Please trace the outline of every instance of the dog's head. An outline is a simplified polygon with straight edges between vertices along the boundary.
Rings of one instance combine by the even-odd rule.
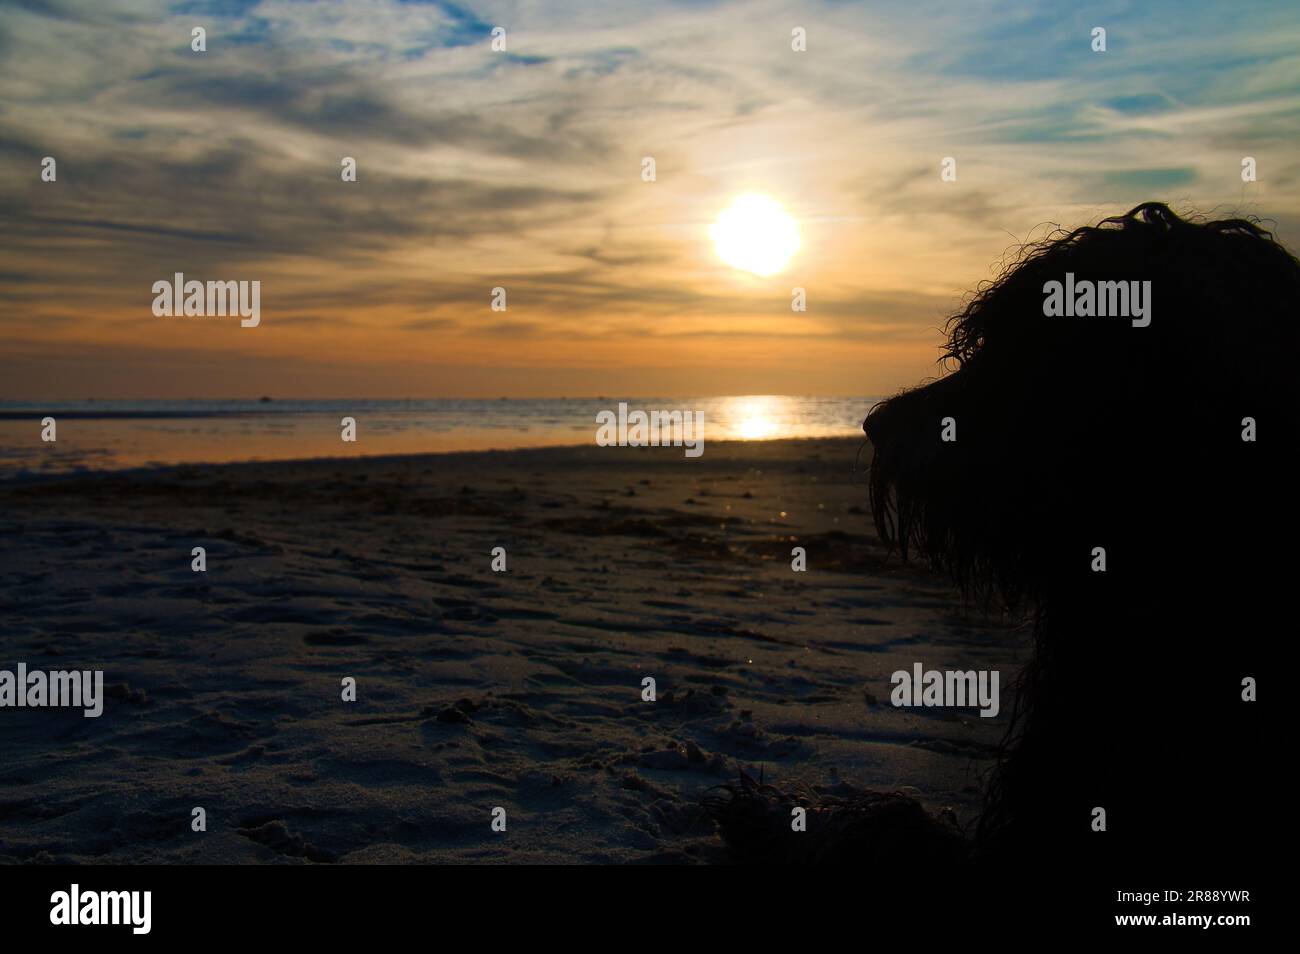
[[[875,407],[862,425],[874,448],[869,485],[877,530],[905,555],[916,550],[968,587],[1041,602],[1087,570],[1094,546],[1111,547],[1122,566],[1149,565],[1183,542],[1195,545],[1198,516],[1185,508],[1234,508],[1233,522],[1250,521],[1249,510],[1297,440],[1293,365],[1300,340],[1300,263],[1265,231],[1245,220],[1193,222],[1155,203],[1031,246],[950,321],[944,359],[951,371],[932,383],[902,393]],[[1255,420],[1257,441],[1242,440],[1246,417]]]

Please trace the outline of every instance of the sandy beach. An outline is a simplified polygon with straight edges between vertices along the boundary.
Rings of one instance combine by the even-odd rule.
[[[729,855],[700,803],[704,792],[745,772],[784,785],[903,790],[967,823],[977,809],[981,780],[1006,723],[1023,634],[970,613],[945,583],[884,553],[872,529],[865,489],[853,476],[858,440],[718,442],[693,461],[678,448],[569,448],[174,468],[34,479],[0,485],[0,609],[5,667],[103,669],[106,697],[101,718],[56,709],[7,710],[0,780],[0,860],[24,862],[726,862]],[[1003,671],[1002,714],[987,720],[973,710],[893,708],[889,673],[919,663],[935,668]],[[807,572],[791,570],[793,546],[806,548]],[[206,548],[207,572],[191,571],[194,546]],[[206,810],[207,831],[191,831],[192,808]],[[506,572],[492,571],[492,548],[506,549]],[[506,809],[507,831],[491,830],[495,807]],[[356,701],[342,701],[343,678],[356,679]],[[644,678],[655,679],[657,701],[642,701]]]

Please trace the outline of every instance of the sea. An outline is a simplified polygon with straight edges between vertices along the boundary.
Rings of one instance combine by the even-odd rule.
[[[248,400],[158,400],[0,401],[0,478],[198,463],[392,455],[595,444],[600,411],[618,412],[620,401],[633,410],[703,412],[705,448],[717,441],[862,436],[861,421],[879,398],[776,395],[741,395],[681,398],[628,397],[375,400],[371,399],[282,400],[268,397]],[[343,442],[344,418],[353,419],[356,441]]]

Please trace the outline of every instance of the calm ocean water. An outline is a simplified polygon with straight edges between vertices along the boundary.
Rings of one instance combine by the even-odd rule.
[[[718,441],[861,435],[860,422],[877,398],[755,395],[693,398],[623,398],[249,401],[154,401],[0,402],[0,476],[188,463],[363,456],[595,443],[596,414],[626,401],[630,409],[704,411],[705,445]],[[357,421],[357,442],[348,444],[339,439],[343,416]],[[42,417],[56,420],[57,441],[42,442]]]

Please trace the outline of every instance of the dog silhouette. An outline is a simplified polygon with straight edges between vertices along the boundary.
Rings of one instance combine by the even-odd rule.
[[[862,425],[873,449],[868,486],[877,534],[905,559],[919,557],[947,575],[977,602],[1022,616],[1032,624],[1032,654],[1014,684],[1009,727],[973,830],[960,832],[893,793],[835,806],[842,820],[802,856],[796,839],[761,835],[781,795],[748,779],[708,803],[734,856],[741,860],[862,861],[933,872],[935,860],[967,871],[1021,871],[1029,882],[1059,871],[1111,900],[1117,888],[1240,888],[1275,823],[1263,808],[1281,753],[1265,749],[1263,727],[1289,688],[1278,654],[1293,629],[1290,568],[1297,527],[1292,458],[1300,438],[1294,367],[1300,344],[1300,262],[1254,221],[1188,219],[1155,202],[1029,246],[948,322],[944,375],[874,406]],[[1066,288],[1079,296],[1068,311],[1059,307]]]

